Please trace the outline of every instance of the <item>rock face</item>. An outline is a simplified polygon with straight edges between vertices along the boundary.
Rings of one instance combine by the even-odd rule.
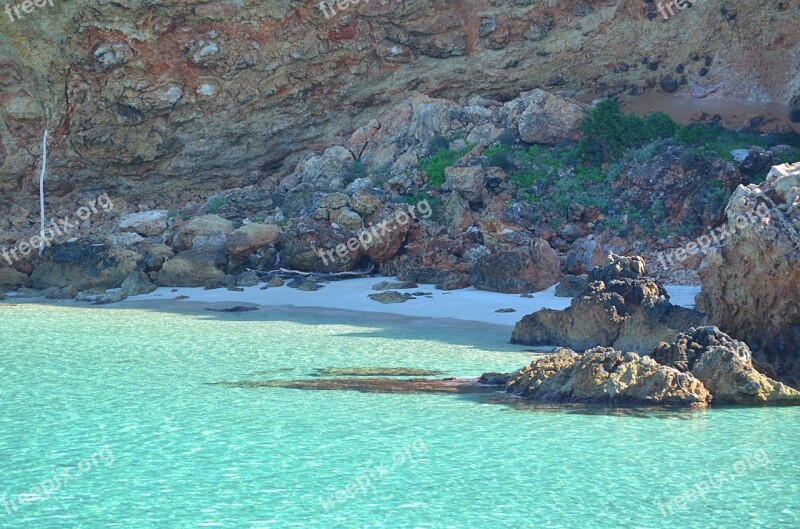
[[[706,321],[748,344],[755,352],[756,360],[768,362],[780,378],[797,386],[800,380],[800,165],[774,167],[763,185],[739,186],[729,201],[726,211],[729,223],[735,230],[726,245],[710,250],[699,272],[702,282],[702,290],[697,299],[697,307],[706,314]]]
[[[537,358],[528,366],[514,373],[507,383],[507,392],[531,399],[547,401],[614,404],[706,406],[711,400],[711,395],[701,382],[692,379],[674,368],[663,366],[647,356],[642,357],[635,353],[624,353],[611,349],[599,347],[591,349],[580,355],[570,350],[561,348],[554,353]]]
[[[609,254],[604,265],[592,271],[582,294],[574,298],[570,307],[562,311],[544,309],[526,316],[516,325],[511,339],[512,343],[531,345],[559,345],[581,351],[597,346],[612,347],[645,355],[655,346],[663,341],[671,342],[680,331],[699,324],[702,316],[696,311],[672,305],[666,292],[656,280],[645,276],[645,264],[641,257],[625,257]]]
[[[795,95],[799,72],[785,69],[800,38],[792,23],[798,11],[795,2],[761,4],[739,0],[726,3],[727,11],[750,23],[747,34],[730,31],[731,20],[712,8],[662,21],[654,3],[564,1],[547,3],[518,0],[511,2],[405,0],[401,2],[361,2],[327,19],[314,2],[184,2],[165,0],[157,2],[62,2],[4,26],[4,44],[0,51],[1,78],[14,81],[0,84],[0,123],[15,124],[0,129],[0,193],[18,193],[28,187],[37,155],[31,148],[45,128],[53,130],[52,165],[59,178],[50,184],[66,191],[85,181],[110,190],[124,177],[134,177],[142,197],[156,192],[177,193],[177,189],[214,190],[253,183],[264,170],[302,161],[291,153],[319,146],[319,138],[331,138],[353,129],[417,91],[454,98],[476,93],[503,98],[535,86],[560,87],[585,94],[645,88],[648,82],[666,78],[681,63],[688,83],[672,87],[682,92],[715,90],[715,97],[741,100],[756,99],[788,104]],[[559,134],[532,114],[522,132],[544,140]],[[686,56],[714,58],[709,69],[702,60],[686,61]],[[639,57],[658,57],[644,65]],[[570,123],[558,120],[556,130]],[[741,61],[753,55],[759,61]]]
[[[691,328],[687,333],[681,333],[673,344],[663,343],[656,347],[651,354],[652,358],[662,364],[673,367],[683,372],[688,372],[702,382],[711,393],[715,404],[746,404],[785,403],[800,404],[800,392],[772,379],[760,373],[753,367],[751,351],[745,343],[732,339],[715,327]]]

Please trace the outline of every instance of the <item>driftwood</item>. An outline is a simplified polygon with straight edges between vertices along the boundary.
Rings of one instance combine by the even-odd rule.
[[[306,272],[281,268],[270,271],[260,271],[247,269],[256,273],[262,278],[270,278],[277,275],[282,278],[310,277],[315,279],[330,280],[336,280],[370,276],[374,270],[374,265],[370,265],[368,269],[334,273]]]

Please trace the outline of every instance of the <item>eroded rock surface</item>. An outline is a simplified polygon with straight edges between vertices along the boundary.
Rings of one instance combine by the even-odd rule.
[[[514,373],[508,382],[507,389],[509,393],[530,399],[548,401],[614,404],[707,406],[711,400],[711,395],[701,382],[688,376],[674,368],[661,365],[651,358],[630,352],[623,353],[613,349],[598,347],[581,354],[562,348],[553,353],[536,358],[530,365]]]
[[[680,331],[699,324],[701,316],[697,311],[672,305],[666,292],[659,282],[645,275],[645,263],[641,257],[625,257],[609,254],[604,265],[593,270],[581,295],[575,297],[568,308],[562,311],[543,309],[525,317],[516,325],[511,339],[512,343],[531,345],[558,345],[581,351],[597,346],[612,347],[645,355],[656,345],[663,341],[671,342]]]
[[[774,167],[762,185],[740,186],[731,198],[726,209],[728,223],[736,228],[728,243],[709,252],[699,273],[702,280],[702,290],[697,299],[697,307],[706,314],[707,323],[716,326],[738,339],[745,341],[755,352],[757,359],[769,363],[778,376],[797,385],[800,379],[800,165]]]

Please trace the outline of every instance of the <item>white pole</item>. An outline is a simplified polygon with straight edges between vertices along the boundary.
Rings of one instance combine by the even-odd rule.
[[[45,129],[42,145],[43,155],[42,168],[40,176],[40,208],[41,226],[40,237],[39,254],[42,254],[44,247],[45,218],[44,199],[44,178],[46,169],[47,149],[47,132]]]

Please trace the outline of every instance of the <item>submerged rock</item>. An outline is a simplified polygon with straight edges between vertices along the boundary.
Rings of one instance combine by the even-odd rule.
[[[356,367],[352,368],[322,368],[316,369],[309,375],[315,377],[360,377],[364,376],[381,377],[405,377],[436,376],[444,374],[444,372],[433,370],[429,370],[413,368],[381,367]]]
[[[398,379],[376,378],[317,378],[312,380],[288,380],[225,382],[218,382],[211,385],[235,388],[279,388],[311,390],[357,391],[367,393],[432,394],[459,394],[488,393],[496,391],[496,387],[479,384],[477,379],[461,379],[451,378],[439,380],[431,379]]]
[[[711,395],[700,381],[674,368],[661,365],[647,356],[643,357],[633,352],[623,353],[610,348],[597,347],[580,355],[568,349],[561,348],[554,353],[537,358],[528,366],[514,373],[506,385],[508,393],[526,398],[547,401],[613,404],[706,406],[711,400]]]

